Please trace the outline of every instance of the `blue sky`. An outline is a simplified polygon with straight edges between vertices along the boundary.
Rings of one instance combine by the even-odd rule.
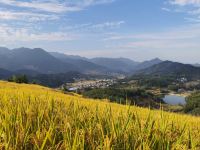
[[[139,61],[150,59],[157,57],[166,60],[166,59],[189,63],[200,63],[200,0],[0,0],[0,45],[11,48],[22,47],[28,47],[33,48],[38,47],[43,48],[48,51],[55,51],[89,57],[127,57]]]

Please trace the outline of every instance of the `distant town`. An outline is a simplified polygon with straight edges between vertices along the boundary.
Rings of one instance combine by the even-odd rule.
[[[74,91],[81,90],[89,88],[93,89],[98,88],[107,88],[115,84],[116,82],[117,84],[117,80],[115,79],[98,79],[90,80],[81,79],[77,80],[73,83],[67,83],[63,85],[62,84],[62,88],[67,90],[70,91]]]

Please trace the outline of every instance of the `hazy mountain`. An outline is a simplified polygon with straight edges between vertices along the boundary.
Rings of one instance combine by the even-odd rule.
[[[40,74],[42,73],[32,70],[22,69],[20,70],[15,71],[12,73],[16,75],[20,75],[24,74],[30,76],[35,76]]]
[[[149,61],[141,62],[143,63],[136,62],[130,59],[124,58],[97,58],[89,59],[84,57],[78,56],[68,55],[56,52],[49,53],[42,49],[38,48],[33,49],[25,48],[21,48],[10,50],[6,48],[0,47],[0,68],[1,68],[18,73],[23,73],[28,75],[45,74],[51,74],[64,73],[72,71],[76,71],[81,73],[94,74],[101,74],[108,75],[122,73],[132,73],[135,71],[144,69],[156,64],[160,63],[162,61],[159,59],[154,59]]]
[[[61,59],[65,60],[64,59],[68,58],[69,59],[80,60],[84,60],[88,61],[89,59],[85,57],[83,57],[76,55],[68,55],[63,53],[55,52],[50,52],[51,55],[57,58]]]
[[[12,75],[12,72],[8,71],[9,70],[1,69],[0,67],[0,79],[6,79]]]
[[[90,62],[90,60],[84,57],[78,56],[68,55],[60,53],[54,52],[50,53],[50,54],[63,62],[67,63],[71,63],[77,67],[79,72],[87,73],[91,73],[96,74],[94,73],[101,74],[106,74],[104,73],[109,72],[111,71],[107,68],[103,66],[101,66],[97,64]]]
[[[148,68],[154,65],[158,64],[162,62],[163,61],[158,58],[153,59],[148,61],[145,61],[141,63],[140,63],[134,68],[135,72],[137,70],[142,70],[146,68]]]
[[[125,58],[94,58],[90,60],[92,62],[98,65],[100,65],[110,69],[110,70],[122,72],[131,72],[139,63],[129,59]]]
[[[0,57],[1,55],[4,56],[8,56],[11,52],[8,48],[2,47],[0,47]]]
[[[72,71],[77,70],[77,69],[73,64],[65,63],[57,59],[51,55],[47,52],[42,49],[38,48],[33,49],[25,48],[20,48],[6,51],[1,48],[0,59],[0,68],[4,68],[12,71],[21,70],[31,70],[42,73],[58,73]]]
[[[185,76],[191,78],[200,78],[200,69],[199,67],[195,67],[191,65],[168,61],[165,61],[158,64],[152,66],[148,68],[141,70],[136,73],[138,75],[155,75],[166,76],[170,75],[181,76]]]
[[[50,74],[63,73],[73,71],[77,71],[82,73],[97,74],[110,74],[114,72],[110,70],[110,69],[100,65],[90,62],[90,60],[86,58],[78,56],[67,55],[59,53],[49,53],[42,49],[38,48],[33,49],[25,48],[21,48],[10,50],[6,48],[0,48],[0,68],[3,68],[14,72],[18,71],[19,72],[23,72],[26,74],[37,74],[37,71],[40,75],[41,73],[46,74]]]
[[[198,63],[194,64],[191,64],[196,67],[200,67],[200,64]]]
[[[126,73],[131,73],[135,71],[144,69],[152,66],[161,62],[163,61],[157,58],[147,61],[141,62],[137,62],[130,59],[124,58],[107,58],[101,57],[89,59],[84,57],[71,55],[61,54],[63,53],[52,52],[51,55],[55,57],[64,62],[68,63],[72,63],[79,68],[79,70],[83,71],[83,67],[84,68],[86,72],[91,71],[102,72],[100,73],[107,72]]]

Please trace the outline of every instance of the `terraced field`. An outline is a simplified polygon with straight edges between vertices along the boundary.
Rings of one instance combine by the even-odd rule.
[[[85,99],[78,95],[67,95],[55,90],[35,85],[16,84],[0,81],[0,149],[41,149],[62,150],[67,149],[71,150],[82,149],[100,149],[105,150],[114,149],[118,150],[123,149],[158,150],[183,149],[200,149],[200,118],[184,115],[164,112],[161,110],[156,111],[132,106],[124,106],[116,104],[89,99]]]

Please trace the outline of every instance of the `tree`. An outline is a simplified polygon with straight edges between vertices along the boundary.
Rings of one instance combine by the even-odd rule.
[[[190,113],[194,115],[200,115],[200,92],[196,92],[192,94],[188,97],[187,96],[186,102],[186,106],[185,104],[184,110],[186,113]]]
[[[27,79],[26,75],[17,75],[19,76],[13,75],[12,77],[7,80],[10,82],[23,83],[28,83],[28,77]]]

